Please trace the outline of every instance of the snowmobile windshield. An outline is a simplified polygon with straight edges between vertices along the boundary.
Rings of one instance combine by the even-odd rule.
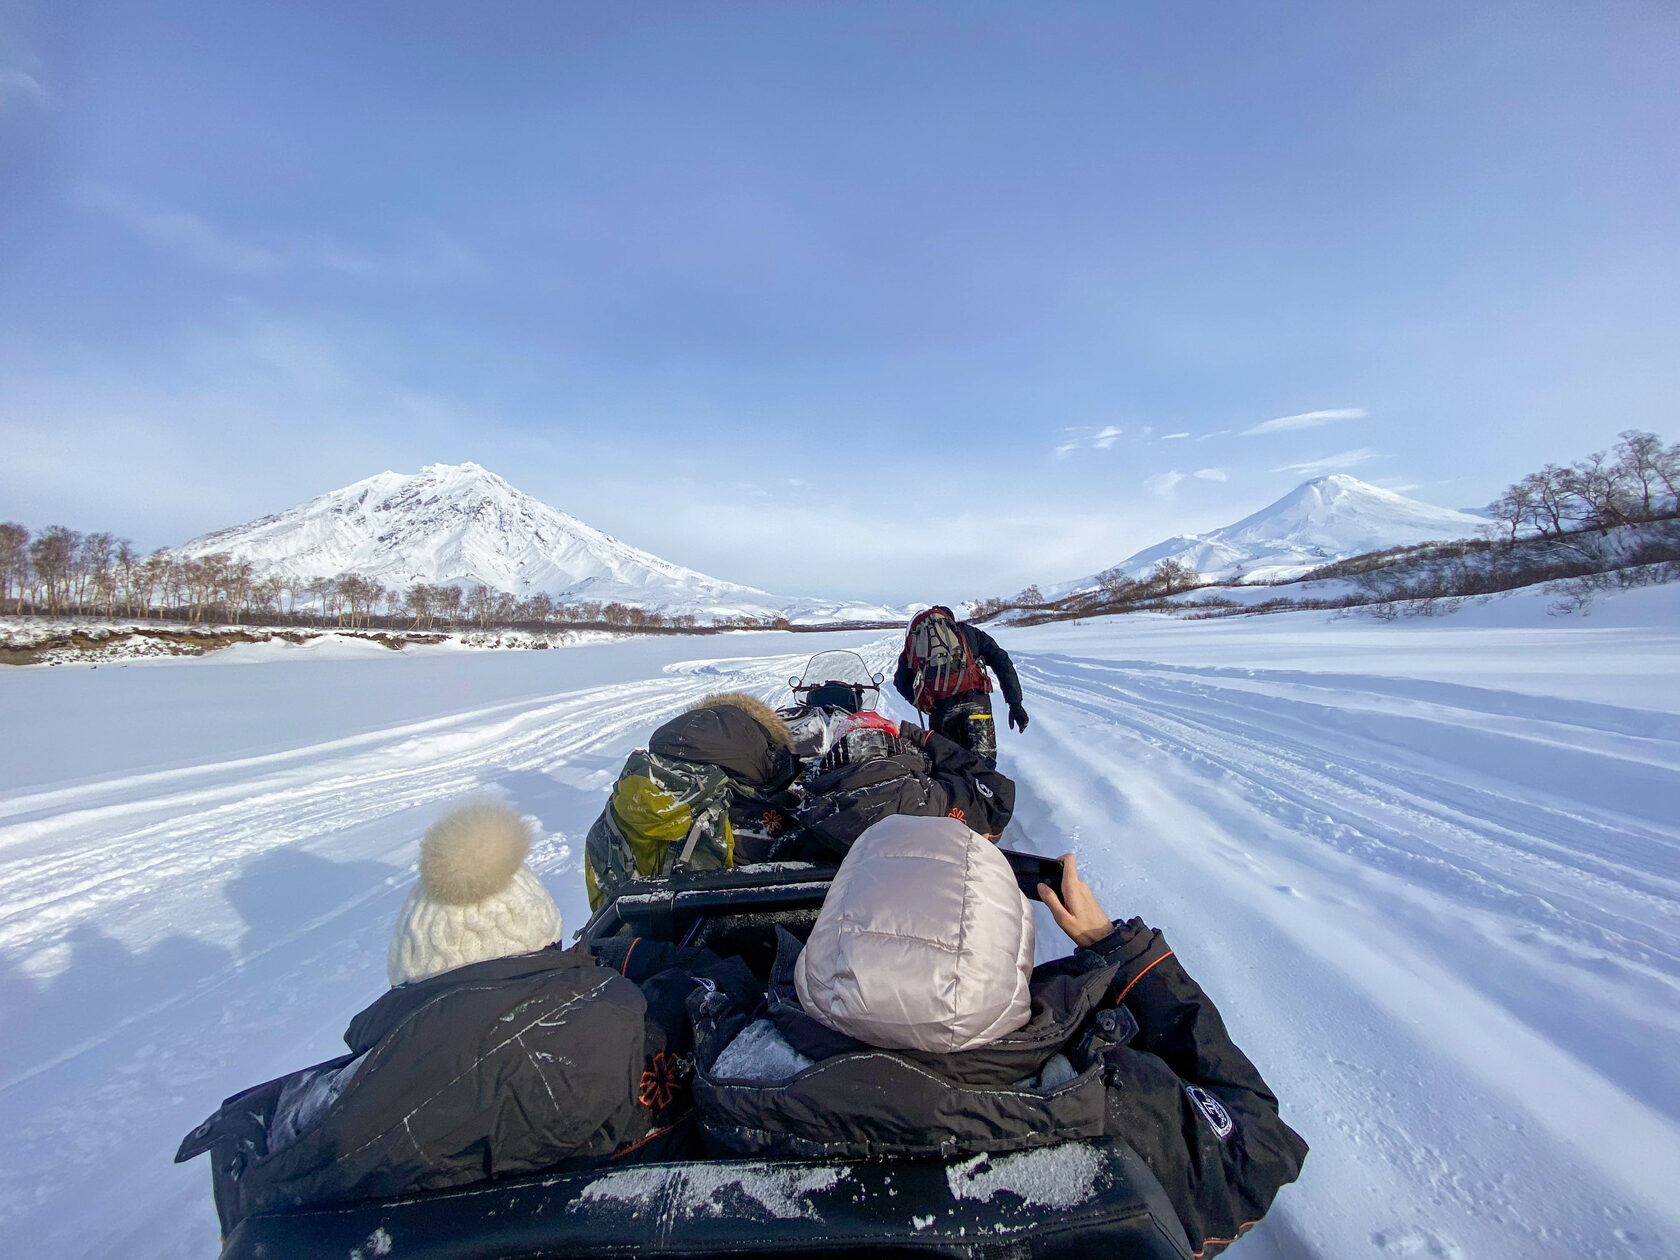
[[[829,700],[823,689],[833,685],[835,697],[847,692],[856,697],[856,708],[846,705],[850,711],[874,711],[879,707],[880,689],[864,660],[856,652],[836,650],[819,653],[810,659],[794,689],[806,703],[824,704]]]

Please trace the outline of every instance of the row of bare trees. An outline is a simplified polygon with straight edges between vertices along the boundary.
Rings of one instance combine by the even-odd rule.
[[[667,615],[618,602],[560,603],[542,592],[524,600],[482,584],[466,587],[418,584],[400,590],[353,571],[333,577],[302,578],[280,570],[262,572],[249,560],[222,553],[184,559],[161,549],[142,556],[130,541],[105,533],[82,533],[54,525],[34,535],[20,523],[0,523],[0,611],[19,615],[116,617],[241,624],[255,622],[412,629],[609,627],[633,629],[693,630],[701,627],[694,614]],[[737,616],[712,619],[707,628],[788,628],[785,620]]]
[[[1201,581],[1196,571],[1177,559],[1168,558],[1160,561],[1143,578],[1131,578],[1117,565],[1097,575],[1098,592],[1081,592],[1061,600],[1047,601],[1037,585],[1030,585],[1016,595],[984,598],[968,604],[968,615],[974,619],[984,619],[1010,609],[1036,611],[1041,610],[1062,611],[1074,603],[1081,614],[1102,611],[1112,611],[1130,606],[1150,603],[1197,586]]]
[[[314,618],[332,617],[340,624],[362,624],[384,595],[383,587],[356,576],[306,581],[282,573],[260,574],[253,562],[222,553],[195,558],[180,558],[160,549],[143,556],[130,541],[107,533],[80,533],[62,526],[49,527],[33,538],[26,526],[0,522],[0,610],[22,614],[170,619],[195,623],[211,620],[236,623],[265,618],[301,619],[312,614],[298,611],[300,600],[312,604]]]
[[[1514,545],[1523,530],[1540,537],[1561,537],[1568,533],[1594,529],[1604,531],[1622,525],[1676,517],[1680,509],[1680,443],[1665,446],[1655,433],[1627,429],[1611,452],[1600,451],[1567,467],[1551,463],[1508,487],[1488,508]]]

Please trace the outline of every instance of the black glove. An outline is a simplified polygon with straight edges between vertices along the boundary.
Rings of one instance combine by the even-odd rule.
[[[902,721],[899,728],[899,735],[901,739],[919,746],[925,743],[927,731],[918,724],[907,721]]]
[[[1008,722],[1011,727],[1023,733],[1027,728],[1029,719],[1024,707],[1017,703],[1008,706]]]

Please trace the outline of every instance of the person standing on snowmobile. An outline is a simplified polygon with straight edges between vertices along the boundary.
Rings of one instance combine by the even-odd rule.
[[[1028,724],[1017,673],[1008,654],[989,635],[970,623],[959,621],[949,607],[934,606],[915,615],[909,624],[893,680],[896,691],[919,712],[928,714],[930,728],[983,757],[996,761],[997,739],[990,698],[992,682],[988,669],[997,676],[1007,707],[1010,727],[1024,732]]]

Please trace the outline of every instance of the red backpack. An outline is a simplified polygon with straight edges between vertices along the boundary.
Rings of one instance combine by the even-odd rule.
[[[991,680],[972,650],[949,608],[936,606],[914,616],[907,630],[905,655],[912,673],[912,694],[918,711],[930,711],[936,702],[964,692],[991,689]]]

